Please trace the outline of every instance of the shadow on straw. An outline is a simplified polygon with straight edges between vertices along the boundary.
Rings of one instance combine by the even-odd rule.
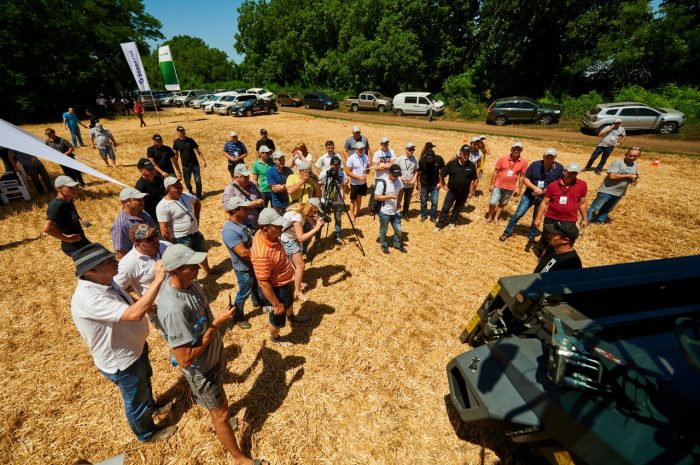
[[[320,278],[322,287],[327,287],[344,281],[352,276],[352,273],[348,271],[344,265],[326,265],[319,267],[312,267],[306,270],[304,274],[304,281],[312,288],[318,286],[317,282]]]
[[[307,324],[292,325],[292,329],[285,339],[295,344],[308,344],[314,329],[320,325],[324,315],[335,313],[335,309],[331,306],[310,301],[309,301],[302,304],[298,314],[310,316]]]

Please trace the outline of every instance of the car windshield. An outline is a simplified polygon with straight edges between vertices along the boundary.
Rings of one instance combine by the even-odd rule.
[[[230,102],[234,100],[235,98],[235,96],[226,96],[221,99],[223,101]]]
[[[593,115],[597,115],[601,110],[601,108],[597,106],[593,106],[589,111],[589,114]]]
[[[326,99],[330,99],[330,98],[327,94],[323,93],[320,93],[316,94],[319,98]]]
[[[428,100],[432,102],[433,101],[437,100],[435,96],[432,94],[428,94],[426,97]]]

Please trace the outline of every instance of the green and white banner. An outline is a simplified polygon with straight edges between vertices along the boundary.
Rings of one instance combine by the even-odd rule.
[[[159,47],[159,63],[163,78],[165,89],[171,91],[181,91],[180,87],[171,53],[169,46],[168,45]]]

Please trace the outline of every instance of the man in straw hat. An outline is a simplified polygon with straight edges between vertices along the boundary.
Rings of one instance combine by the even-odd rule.
[[[78,281],[71,303],[72,318],[77,329],[89,349],[95,364],[102,374],[119,387],[129,425],[139,441],[154,442],[169,438],[176,430],[176,426],[158,427],[153,422],[154,415],[168,412],[172,405],[158,406],[153,399],[150,379],[152,371],[148,357],[148,345],[146,341],[149,331],[148,319],[142,318],[153,308],[153,304],[165,277],[165,271],[159,262],[154,267],[154,278],[148,291],[136,302],[113,281],[117,273],[117,262],[112,253],[99,243],[93,243],[79,249],[72,256]]]
[[[197,252],[181,244],[174,244],[164,251],[161,265],[169,273],[156,300],[158,319],[164,331],[168,345],[172,349],[174,357],[190,387],[197,403],[209,411],[216,436],[224,447],[232,456],[235,464],[254,463],[251,459],[245,456],[238,446],[230,420],[229,408],[222,377],[226,362],[223,352],[223,343],[220,331],[234,316],[234,305],[228,305],[215,319],[213,315],[202,287],[196,278],[199,272],[199,266],[207,257],[206,252]]]
[[[55,179],[54,184],[57,191],[56,197],[50,201],[47,211],[46,221],[42,227],[42,232],[55,238],[61,240],[61,249],[66,255],[70,256],[79,249],[91,242],[86,238],[82,227],[80,217],[74,204],[74,200],[77,196],[78,182],[66,175],[61,175]]]
[[[119,212],[110,230],[112,242],[118,261],[132,249],[133,243],[130,239],[129,232],[130,228],[136,224],[145,224],[154,228],[157,227],[155,220],[144,210],[146,193],[143,193],[134,188],[126,187],[120,193],[119,197],[122,204],[122,208]]]
[[[283,341],[280,337],[280,329],[285,327],[287,318],[292,324],[308,322],[308,317],[295,315],[293,311],[294,293],[294,271],[280,239],[284,220],[273,208],[264,208],[259,216],[258,223],[260,228],[253,238],[251,249],[251,259],[259,287],[262,292],[263,306],[272,306],[273,310],[269,315],[269,323],[270,339],[273,344],[282,347],[288,347],[293,344],[288,341]]]

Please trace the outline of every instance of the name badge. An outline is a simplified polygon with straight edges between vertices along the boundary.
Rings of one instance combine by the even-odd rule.
[[[560,206],[561,205],[566,205],[568,200],[568,197],[566,196],[561,196],[559,199]]]
[[[508,177],[512,177],[514,173],[514,171],[512,170],[508,170],[507,175]]]
[[[543,180],[539,180],[541,181],[537,181],[537,187],[541,189],[544,188],[544,184],[545,184]]]

